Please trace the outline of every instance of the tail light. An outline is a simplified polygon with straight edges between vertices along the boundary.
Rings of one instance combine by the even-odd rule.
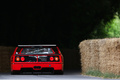
[[[25,58],[23,57],[21,57],[21,61],[25,61]]]
[[[50,61],[53,61],[54,59],[54,57],[50,57]]]
[[[20,61],[20,57],[16,57],[16,61]]]
[[[55,57],[55,61],[58,61],[58,57]]]
[[[59,61],[59,57],[57,56],[52,56],[48,59],[51,61],[59,62],[57,61]]]

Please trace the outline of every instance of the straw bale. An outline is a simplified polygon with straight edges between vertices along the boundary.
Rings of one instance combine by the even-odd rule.
[[[0,72],[10,72],[10,58],[14,51],[15,47],[12,47],[0,46]]]
[[[105,38],[107,39],[100,39],[86,40],[82,41],[79,45],[81,55],[81,59],[82,71],[85,72],[91,68],[99,70],[104,73],[109,72],[109,73],[120,74],[120,38],[109,38],[111,39]]]
[[[99,49],[98,51],[99,47],[98,46],[97,40],[94,40],[94,42],[92,41],[88,41],[86,40],[84,41],[79,45],[80,49],[81,56],[81,60],[82,64],[81,62],[82,70],[84,72],[89,68],[87,67],[91,68],[95,67],[93,68],[98,69],[98,65],[97,60],[98,62],[98,57],[99,51],[98,53]],[[94,48],[94,50],[91,49]],[[97,53],[95,54],[92,53]],[[91,57],[92,57],[92,58],[91,59]],[[94,63],[93,64],[93,62],[94,62]],[[84,67],[83,68],[83,66],[84,66]]]

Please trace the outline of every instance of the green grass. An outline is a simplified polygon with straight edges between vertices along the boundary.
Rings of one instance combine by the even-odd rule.
[[[98,70],[90,70],[86,72],[85,75],[89,75],[97,77],[108,78],[114,79],[113,78],[115,79],[120,78],[120,75],[116,75],[112,73],[103,73]]]

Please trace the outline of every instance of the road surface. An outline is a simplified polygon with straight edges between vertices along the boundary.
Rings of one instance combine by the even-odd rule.
[[[15,80],[19,80],[17,79],[21,80],[25,79],[26,80],[85,80],[83,79],[88,80],[94,80],[92,79],[97,80],[107,80],[109,79],[104,79],[96,77],[85,76],[80,74],[80,71],[75,71],[77,70],[73,71],[64,71],[64,74],[62,75],[53,75],[50,73],[41,73],[43,74],[39,73],[40,74],[35,73],[33,74],[29,72],[30,73],[26,73],[24,72],[23,74],[17,75],[12,75],[9,73],[0,73],[0,80],[6,79],[9,80],[7,79]],[[111,80],[113,80],[112,78]]]

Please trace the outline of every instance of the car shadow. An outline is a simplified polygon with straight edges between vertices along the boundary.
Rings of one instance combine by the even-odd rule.
[[[79,69],[77,70],[64,70],[64,74],[55,74],[52,72],[22,72],[18,74],[14,74],[17,75],[80,75],[81,74],[81,70]]]

